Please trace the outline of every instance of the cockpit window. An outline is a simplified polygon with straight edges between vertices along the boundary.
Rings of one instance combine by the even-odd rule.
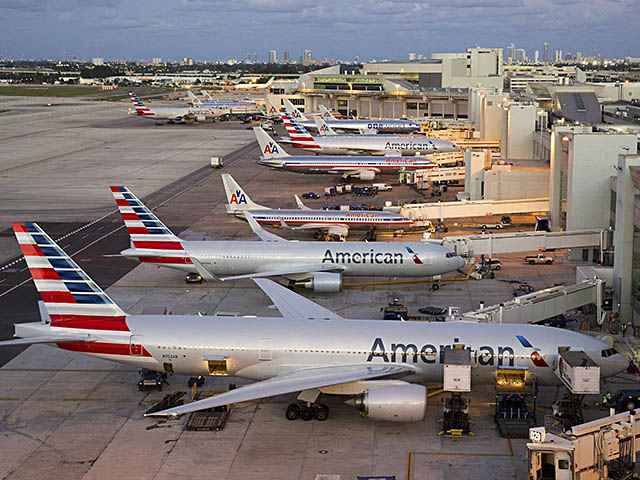
[[[608,348],[610,349],[605,349],[601,351],[601,356],[605,358],[614,355],[618,353],[614,348]]]
[[[446,254],[446,258],[452,258],[458,256],[453,252],[447,252]]]

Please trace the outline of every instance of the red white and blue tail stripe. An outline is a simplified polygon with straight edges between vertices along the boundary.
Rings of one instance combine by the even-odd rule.
[[[175,250],[180,251],[184,250],[180,239],[175,235],[125,186],[110,186],[111,190],[126,227],[131,237],[133,246],[137,249]]]
[[[28,222],[11,224],[34,281],[36,288],[39,292],[50,317],[51,327],[57,327],[111,331],[129,331],[126,321],[126,315],[108,296],[37,224]]]
[[[191,264],[191,260],[186,253],[180,238],[175,235],[125,186],[111,186],[110,188],[131,238],[131,242],[134,252],[141,255],[131,255],[139,258],[142,262],[184,265]]]
[[[280,111],[283,122],[291,141],[293,142],[293,146],[297,148],[321,148],[316,143],[315,139],[309,133],[288,111],[284,106]]]
[[[136,95],[133,91],[128,91],[129,95],[132,102],[137,115],[142,116],[153,116],[154,114],[150,109],[146,107],[143,103]]]

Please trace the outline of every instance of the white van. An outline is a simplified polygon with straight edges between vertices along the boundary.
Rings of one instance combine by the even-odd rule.
[[[392,190],[392,186],[386,183],[375,183],[371,185],[372,187],[377,188],[378,191],[390,191]]]

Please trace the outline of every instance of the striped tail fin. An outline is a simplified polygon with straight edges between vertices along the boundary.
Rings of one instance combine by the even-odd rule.
[[[314,138],[309,133],[289,112],[285,106],[280,111],[283,122],[291,141],[293,142],[293,146],[299,148],[321,148],[316,143]]]
[[[131,238],[132,244],[135,249],[144,249],[168,251],[175,253],[183,253],[184,249],[180,239],[175,235],[125,186],[111,186],[110,188]]]
[[[36,223],[13,223],[12,225],[17,241],[21,248],[36,287],[40,294],[50,318],[51,327],[113,331],[129,331],[126,321],[126,315],[107,295]]]
[[[149,108],[145,106],[141,100],[137,96],[133,91],[128,91],[129,95],[132,102],[137,115],[142,116],[152,116],[153,114]]]

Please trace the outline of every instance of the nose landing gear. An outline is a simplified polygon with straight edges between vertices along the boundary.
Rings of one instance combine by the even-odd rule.
[[[287,419],[292,421],[299,418],[305,421],[309,421],[314,418],[319,421],[325,421],[329,415],[329,407],[323,404],[315,404],[304,402],[299,402],[297,403],[293,403],[288,406],[285,413]]]

